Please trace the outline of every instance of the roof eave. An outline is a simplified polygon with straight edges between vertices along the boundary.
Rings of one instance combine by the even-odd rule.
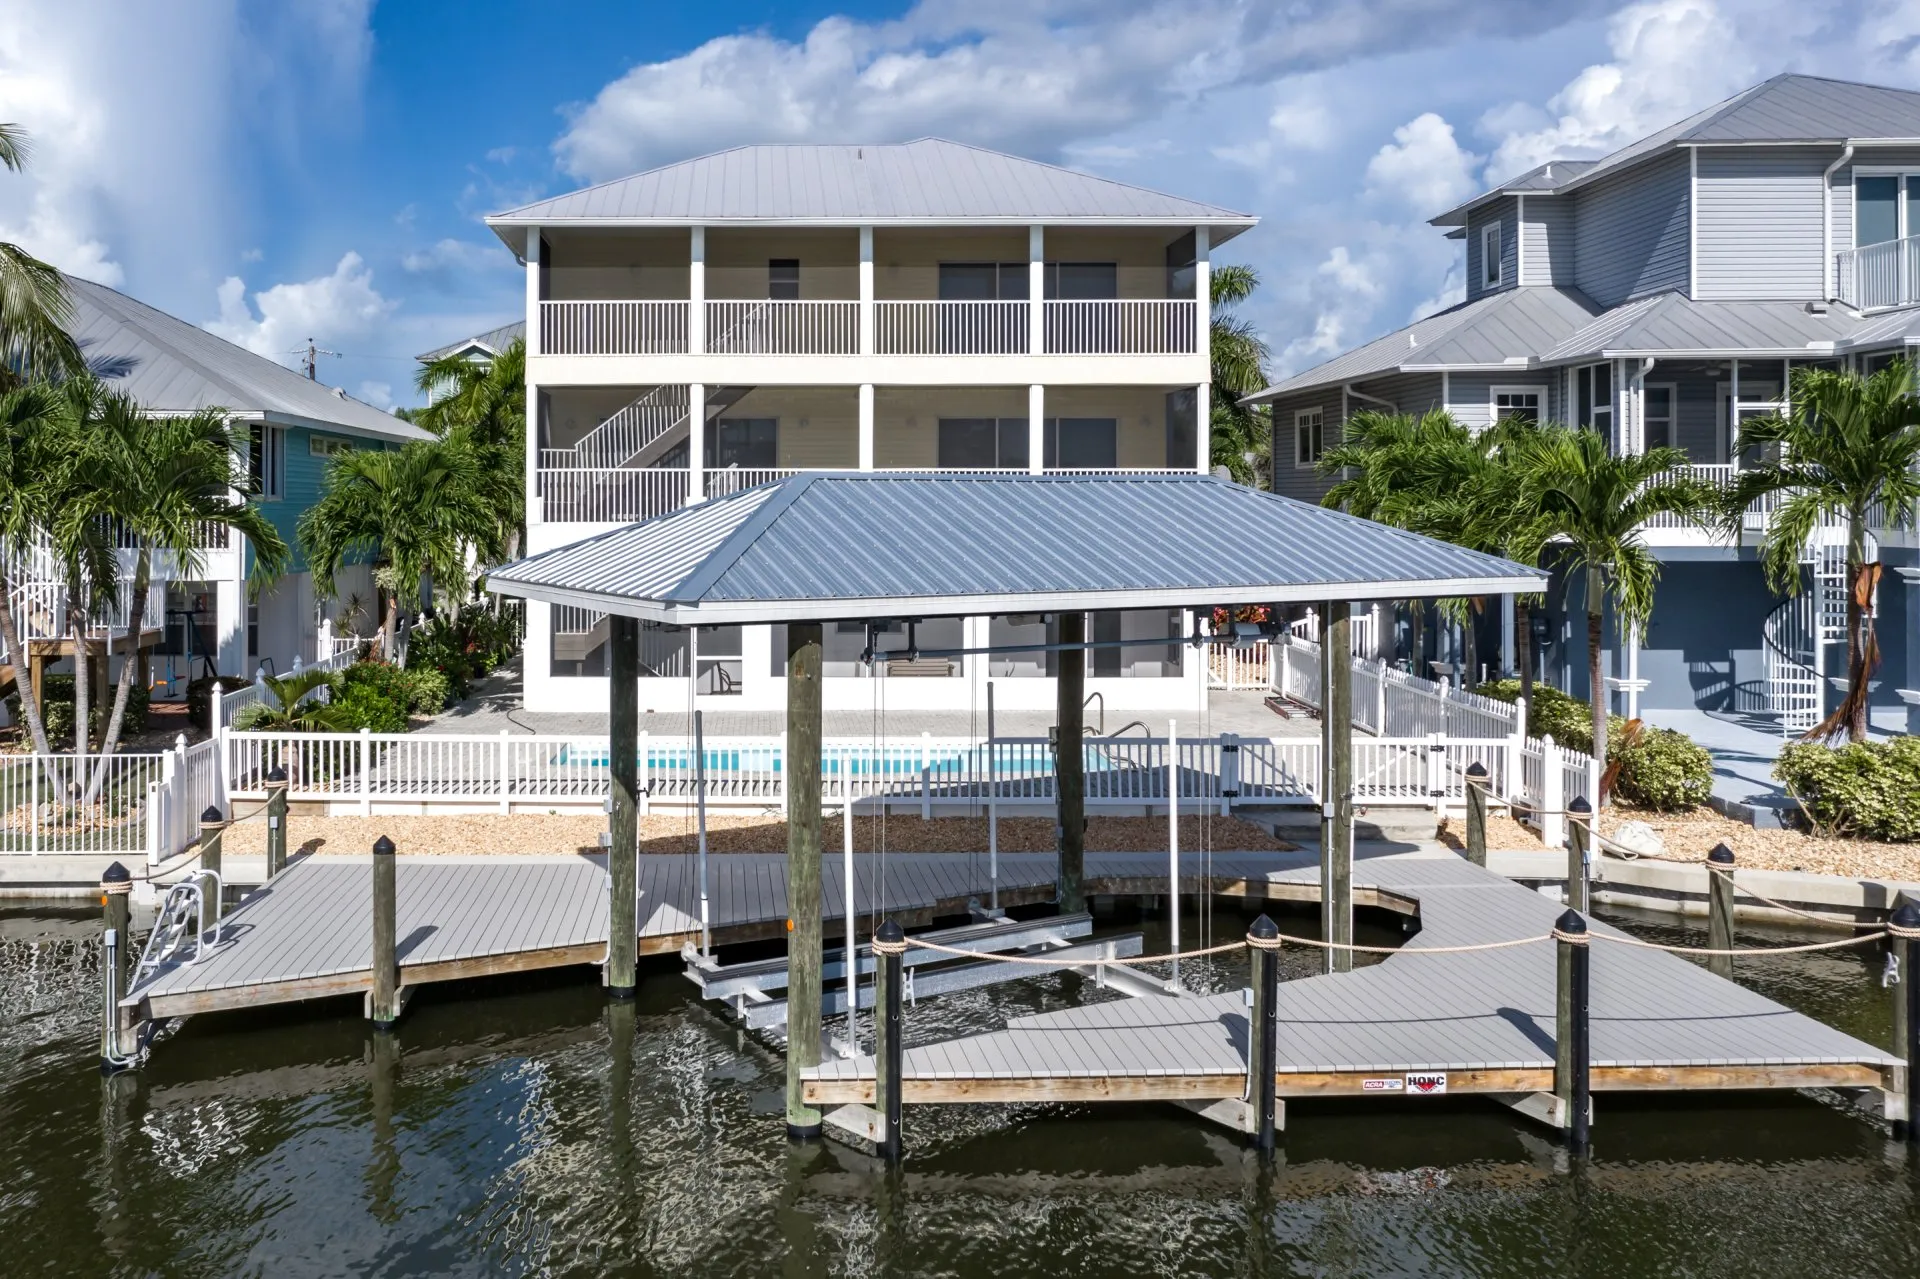
[[[596,227],[669,228],[751,226],[858,228],[862,226],[905,226],[950,227],[987,226],[1023,228],[1038,225],[1082,225],[1227,228],[1234,235],[1258,225],[1258,216],[1222,212],[1204,215],[1029,215],[880,217],[876,216],[783,218],[761,217],[664,218],[625,216],[539,216],[514,213],[488,216],[484,222],[506,241],[510,230],[519,232],[518,244],[508,239],[509,246],[523,252],[526,227]]]

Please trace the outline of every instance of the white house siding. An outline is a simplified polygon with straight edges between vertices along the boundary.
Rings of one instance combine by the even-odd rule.
[[[1466,249],[1467,299],[1471,300],[1513,286],[1516,278],[1517,249],[1518,241],[1515,202],[1512,198],[1504,198],[1485,205],[1469,214]],[[1483,227],[1496,222],[1501,226],[1501,285],[1494,289],[1483,289],[1481,241]]]
[[[1545,393],[1542,412],[1550,417],[1553,412],[1552,380],[1537,373],[1524,373],[1512,375],[1491,375],[1454,373],[1449,376],[1447,389],[1449,410],[1457,421],[1475,430],[1483,429],[1492,424],[1492,387],[1537,387]]]
[[[1697,238],[1696,296],[1701,299],[1800,299],[1821,297],[1823,228],[1821,174],[1836,153],[1827,147],[1755,147],[1701,148],[1698,161],[1699,228]]]
[[[1574,195],[1573,284],[1597,303],[1610,308],[1635,297],[1688,287],[1690,181],[1688,156],[1681,154],[1642,164],[1578,190]]]
[[[1521,225],[1521,241],[1524,248],[1520,269],[1521,285],[1571,285],[1575,282],[1574,257],[1574,203],[1570,197],[1539,196],[1529,195],[1524,202],[1524,219]]]

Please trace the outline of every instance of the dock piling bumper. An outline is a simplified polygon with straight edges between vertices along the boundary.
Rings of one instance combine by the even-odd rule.
[[[1580,912],[1569,909],[1557,919],[1553,931],[1558,950],[1557,1010],[1555,1046],[1555,1091],[1566,1119],[1567,1144],[1572,1155],[1584,1156],[1588,1151],[1591,1110],[1589,1013],[1590,995],[1590,943],[1587,924]]]
[[[901,1156],[901,1112],[903,1077],[902,1011],[902,958],[908,946],[898,923],[888,919],[873,935],[872,950],[876,958],[876,1047],[875,1051],[876,1107],[884,1125],[878,1151],[887,1162],[897,1162]]]
[[[267,858],[266,873],[270,879],[284,869],[287,861],[287,820],[289,780],[284,767],[276,764],[265,778],[268,795],[266,808],[268,825],[266,846]]]
[[[1276,1113],[1278,953],[1282,944],[1275,923],[1263,913],[1251,925],[1246,937],[1250,948],[1253,1001],[1249,1045],[1249,1096],[1253,1106],[1255,1147],[1265,1153],[1275,1149]]]
[[[1484,867],[1487,863],[1486,831],[1490,775],[1484,764],[1476,760],[1466,771],[1466,824],[1465,851],[1467,860],[1475,865]]]
[[[129,928],[129,902],[132,885],[131,872],[116,860],[103,873],[100,886],[105,930],[102,965],[103,1008],[100,1053],[100,1063],[103,1073],[116,1073],[134,1064],[122,1050],[119,1002],[124,990],[126,967],[124,954],[132,949]]]
[[[1920,1016],[1920,972],[1916,972],[1916,965],[1920,965],[1920,910],[1911,899],[1905,899],[1891,918],[1888,930],[1900,951],[1901,971],[1897,994],[1903,1001],[1905,1016],[1903,1054],[1906,1062],[1905,1079],[1906,1118],[1902,1135],[1909,1142],[1920,1142],[1920,1078]]]
[[[1568,868],[1566,903],[1569,909],[1583,914],[1589,909],[1588,857],[1592,841],[1593,808],[1585,796],[1576,796],[1567,806],[1567,834]]]
[[[1709,875],[1708,948],[1717,951],[1730,950],[1734,944],[1734,882],[1735,854],[1726,843],[1719,843],[1706,855]],[[1710,954],[1707,961],[1708,969],[1716,975],[1729,980],[1734,976],[1733,956],[1729,954]]]
[[[372,846],[373,949],[372,962],[372,984],[368,999],[367,1015],[376,1030],[391,1031],[401,1014],[396,953],[396,926],[397,904],[395,846],[389,838],[381,835]]]

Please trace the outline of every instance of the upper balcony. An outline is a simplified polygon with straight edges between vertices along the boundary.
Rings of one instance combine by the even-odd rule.
[[[1835,260],[1837,297],[1840,301],[1863,311],[1920,304],[1920,235],[1876,243],[1837,252]]]
[[[777,230],[553,231],[543,245],[536,354],[555,356],[812,356],[816,357],[1195,356],[1204,351],[1203,275],[1193,260],[1193,238],[1159,230],[1072,230],[1032,236],[1025,230],[788,229]]]

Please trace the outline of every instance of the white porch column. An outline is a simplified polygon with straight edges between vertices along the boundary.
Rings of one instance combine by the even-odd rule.
[[[1037,355],[1045,353],[1045,259],[1044,226],[1034,225],[1029,227],[1029,353]]]
[[[697,504],[704,499],[704,472],[706,461],[704,454],[704,427],[706,419],[706,387],[702,384],[690,384],[688,388],[688,410],[689,420],[687,505]]]
[[[1197,471],[1204,474],[1211,469],[1210,397],[1211,387],[1209,382],[1202,382],[1196,386],[1195,409],[1196,449],[1195,466]]]
[[[874,413],[875,403],[875,387],[869,383],[863,383],[858,388],[858,453],[857,464],[860,470],[869,471],[874,469],[875,437]]]
[[[1205,355],[1209,354],[1210,316],[1210,229],[1204,226],[1195,227],[1195,252],[1196,354]]]
[[[246,648],[246,611],[247,607],[246,568],[248,541],[244,535],[235,532],[230,535],[231,567],[228,576],[215,582],[217,672],[223,676],[237,676],[243,680],[251,680],[254,674]]]
[[[872,355],[875,349],[874,229],[870,224],[859,227],[859,258],[858,273],[859,323],[858,352],[863,355]],[[868,469],[868,463],[863,462],[863,469]],[[870,388],[862,388],[869,393]]]
[[[1515,673],[1517,658],[1516,625],[1516,597],[1511,593],[1500,596],[1500,675],[1505,676]]]
[[[539,448],[541,439],[539,405],[539,390],[529,365],[525,379],[525,417],[527,434],[524,464],[524,492],[527,496],[525,517],[529,526],[543,522],[542,503],[538,495]],[[530,226],[524,256],[527,268],[525,352],[530,357],[540,353],[542,320],[540,228]]]
[[[529,227],[524,255],[527,271],[526,285],[527,321],[525,340],[525,353],[530,356],[541,354],[541,294],[540,283],[541,259],[540,255],[541,231],[540,227]]]
[[[1030,473],[1040,473],[1044,468],[1045,386],[1036,384],[1029,387],[1029,406],[1028,442],[1029,458],[1028,469]]]
[[[705,262],[706,252],[705,229],[702,225],[690,228],[688,344],[689,353],[702,354],[706,351],[705,320]]]
[[[1640,642],[1638,632],[1629,627],[1626,643],[1625,717],[1631,721],[1640,717],[1640,696],[1642,688],[1639,672]]]

